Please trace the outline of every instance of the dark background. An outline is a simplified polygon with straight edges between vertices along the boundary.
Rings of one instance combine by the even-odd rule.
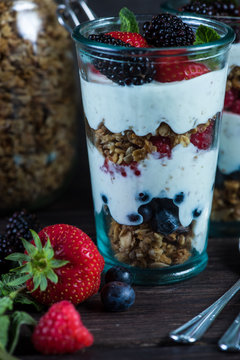
[[[150,360],[194,360],[210,360],[239,359],[239,354],[227,354],[220,352],[217,346],[217,341],[226,330],[240,310],[239,298],[235,298],[230,302],[212,326],[200,341],[193,345],[183,346],[170,341],[168,333],[193,317],[210,305],[228,289],[239,277],[239,255],[237,249],[237,239],[216,239],[209,240],[209,263],[206,270],[190,280],[166,286],[151,287],[135,286],[136,296],[136,302],[128,311],[120,313],[109,313],[104,311],[98,294],[78,306],[83,322],[93,334],[95,339],[94,346],[78,353],[60,356],[45,356],[36,352],[30,342],[30,332],[27,328],[23,330],[21,340],[16,352],[17,357],[22,360]],[[64,194],[52,204],[37,212],[43,225],[66,223],[78,226],[95,241],[95,232],[90,182],[81,105],[80,93],[78,97],[79,113],[78,119],[80,127],[79,136],[79,156],[75,172],[70,185]],[[102,0],[88,0],[89,4],[98,16],[115,16],[124,5],[136,13],[150,13],[155,14],[159,12],[161,0],[130,0],[126,1]],[[39,319],[40,314],[36,313],[32,315]]]

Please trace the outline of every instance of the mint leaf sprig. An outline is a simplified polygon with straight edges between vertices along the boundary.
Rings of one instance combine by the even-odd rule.
[[[220,39],[221,38],[219,34],[213,29],[209,27],[202,25],[200,25],[197,30],[196,33],[196,38],[194,44],[195,45],[199,45],[208,43],[216,41]]]
[[[121,22],[121,26],[120,30],[123,32],[128,32],[139,33],[139,27],[135,16],[134,13],[127,8],[125,7],[124,7],[120,10],[119,14],[120,22]]]

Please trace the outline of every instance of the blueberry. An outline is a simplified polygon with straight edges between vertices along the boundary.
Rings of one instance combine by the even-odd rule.
[[[101,300],[103,304],[105,309],[109,311],[122,311],[126,310],[131,306],[132,306],[135,300],[135,293],[132,287],[128,284],[121,282],[115,281],[107,283],[102,289],[101,292]]]
[[[152,210],[151,205],[147,204],[148,205],[143,205],[139,208],[139,212],[142,216],[143,217],[143,221],[146,222],[150,221],[150,220],[152,217]]]
[[[175,196],[174,201],[176,204],[181,204],[184,200],[184,194],[185,193],[181,192],[179,193]]]
[[[132,214],[128,215],[128,217],[129,221],[134,223],[139,222],[140,218],[141,217],[137,214]]]
[[[102,200],[106,205],[108,203],[108,199],[106,195],[102,195]]]
[[[156,232],[158,232],[164,235],[168,235],[172,233],[178,229],[181,225],[178,219],[178,217],[166,209],[162,209],[155,213],[155,214],[151,222],[152,229]]]
[[[196,218],[200,216],[202,212],[202,210],[196,209],[193,211],[193,217]]]
[[[142,202],[147,202],[149,199],[149,194],[145,193],[146,192],[142,192],[138,194],[137,199],[138,200]]]
[[[107,272],[105,276],[105,281],[106,283],[110,282],[117,281],[123,282],[127,284],[132,284],[133,278],[132,274],[130,271],[123,267],[119,266],[115,266],[115,267],[110,268]]]

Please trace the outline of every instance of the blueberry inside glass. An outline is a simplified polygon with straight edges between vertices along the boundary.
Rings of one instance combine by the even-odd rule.
[[[162,283],[171,282],[194,275],[203,269],[207,260],[206,250],[208,225],[218,153],[218,127],[223,104],[227,69],[226,56],[233,37],[233,31],[223,25],[218,25],[212,34],[216,39],[216,45],[206,44],[195,46],[196,41],[201,42],[201,31],[211,31],[211,21],[203,20],[191,27],[191,18],[186,19],[168,14],[160,14],[156,16],[139,17],[139,32],[122,31],[121,24],[118,19],[93,23],[93,28],[82,29],[81,37],[77,28],[72,36],[76,40],[79,59],[81,83],[96,224],[98,246],[105,258],[107,266],[120,265],[129,266],[134,272],[135,282],[145,283],[145,270],[152,272],[148,277],[148,283]],[[224,50],[220,57],[216,56],[218,49],[218,41],[220,47]],[[86,57],[86,49],[81,41],[90,47]],[[186,265],[185,272],[181,266]],[[153,279],[155,272],[159,275]],[[163,278],[164,270],[167,275]],[[204,24],[204,28],[197,29]]]

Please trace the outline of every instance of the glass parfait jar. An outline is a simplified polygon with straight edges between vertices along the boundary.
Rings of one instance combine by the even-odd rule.
[[[213,201],[211,217],[210,236],[238,236],[240,229],[240,154],[239,150],[240,134],[240,16],[212,16],[211,18],[225,23],[232,27],[235,32],[236,36],[235,40],[230,50],[229,59],[229,64],[227,81],[225,99],[222,121],[222,125],[220,137],[220,145]],[[168,0],[161,7],[163,11],[174,13],[184,13],[180,10],[186,5],[189,4],[189,0]]]
[[[21,207],[34,208],[44,205],[54,199],[60,190],[66,183],[71,172],[75,156],[76,106],[74,99],[75,89],[75,81],[73,69],[73,55],[71,39],[67,33],[58,23],[56,17],[56,4],[54,0],[6,0],[0,2],[0,59],[1,63],[0,76],[0,192],[1,199],[0,211],[3,212]]]
[[[218,151],[218,132],[223,104],[227,69],[227,56],[230,45],[234,38],[232,29],[223,24],[203,18],[182,17],[183,20],[195,30],[201,24],[214,28],[222,38],[218,41],[203,45],[178,48],[123,48],[88,40],[90,34],[106,33],[120,28],[119,18],[105,18],[89,22],[76,27],[73,32],[79,63],[83,105],[85,116],[86,130],[98,245],[108,267],[118,264],[130,267],[135,276],[135,283],[144,284],[161,284],[179,281],[195,275],[204,269],[207,263],[207,234]],[[209,69],[205,74],[189,80],[164,82],[154,80],[159,68],[166,69],[172,66],[175,71],[183,64],[196,64],[205,68],[208,63]],[[136,67],[145,73],[145,82],[136,77],[131,83],[125,74],[135,72]],[[140,24],[150,20],[151,16],[140,16],[136,18]],[[202,145],[200,139],[203,133],[208,135],[208,144]]]

